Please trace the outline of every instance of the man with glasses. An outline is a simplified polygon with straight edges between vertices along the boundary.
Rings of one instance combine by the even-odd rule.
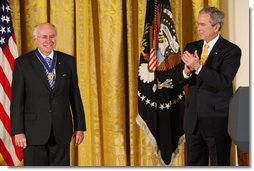
[[[24,166],[66,166],[70,165],[70,153],[69,146],[73,135],[75,143],[77,145],[83,142],[84,135],[83,131],[86,131],[85,116],[83,106],[78,85],[78,80],[77,76],[75,58],[64,53],[54,50],[56,44],[57,32],[56,27],[52,24],[46,23],[42,23],[34,27],[33,36],[37,49],[22,56],[16,59],[13,73],[11,111],[11,134],[15,136],[15,141],[16,145],[23,148]]]

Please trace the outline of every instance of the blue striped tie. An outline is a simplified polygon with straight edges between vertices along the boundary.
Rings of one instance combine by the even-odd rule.
[[[45,60],[49,66],[49,69],[51,67],[52,63],[52,59],[50,57],[46,57]],[[54,83],[55,83],[55,79],[51,80],[48,79],[48,82],[51,89],[53,89]],[[45,68],[46,72],[46,75],[50,74],[49,73],[49,71]]]

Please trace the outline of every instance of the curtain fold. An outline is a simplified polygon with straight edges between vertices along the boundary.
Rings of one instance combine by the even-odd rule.
[[[125,37],[125,47],[127,47],[124,52],[127,54],[127,58],[125,58],[125,63],[129,64],[125,69],[126,76],[128,77],[127,82],[127,94],[128,108],[127,112],[128,118],[127,117],[128,126],[127,130],[128,132],[127,136],[128,136],[130,140],[127,147],[128,149],[127,153],[130,157],[127,161],[129,165],[135,166],[139,165],[139,141],[138,137],[140,137],[140,131],[136,123],[135,117],[138,112],[137,107],[137,98],[132,98],[137,95],[137,78],[138,58],[140,50],[140,45],[142,33],[143,28],[141,23],[144,21],[145,14],[145,10],[146,2],[142,1],[126,0],[126,12],[124,12],[124,24],[128,27],[124,29]]]
[[[182,35],[183,29],[183,14],[182,16],[183,10],[183,1],[175,0],[170,0],[171,10],[173,14],[174,18],[173,17],[175,26],[176,29],[176,32],[179,44],[181,48],[182,51],[183,43],[183,33]]]
[[[197,18],[200,10],[205,6],[205,2],[204,1],[206,0],[192,0],[193,16],[193,20],[194,18],[192,25],[193,23],[193,40],[198,40],[197,25]]]
[[[137,75],[144,25],[146,5],[146,0],[77,0],[73,1],[65,0],[12,0],[10,3],[12,13],[13,23],[18,45],[19,55],[23,54],[34,49],[32,33],[34,26],[42,22],[49,22],[56,25],[58,32],[56,49],[75,56],[77,61],[77,66],[80,90],[85,109],[87,129],[83,143],[77,147],[72,142],[70,146],[71,152],[71,165],[76,166],[158,166],[159,162],[151,145],[144,133],[136,123],[136,118],[138,111],[137,105],[138,101],[137,90]],[[219,7],[219,0],[211,0],[207,1],[199,0],[186,1],[182,0],[170,0],[178,38],[182,51],[186,42],[196,40],[197,38],[196,25],[196,20],[199,10],[206,4]],[[184,145],[179,148],[179,155],[173,163],[174,166],[184,166],[185,162],[185,154]],[[189,21],[190,15],[194,20]],[[188,6],[192,2],[192,9]]]
[[[88,26],[90,21],[89,20],[90,17],[89,12],[91,4],[87,1],[77,0],[75,6],[75,35],[76,39],[75,44],[75,51],[77,63],[77,67],[79,82],[80,91],[84,107],[86,113],[91,113],[91,100],[87,97],[91,97],[91,92],[89,84],[90,76],[90,68],[89,37],[88,38],[89,32],[89,28]],[[74,163],[74,157],[71,157],[72,161],[72,165],[87,166],[95,165],[95,163],[92,163],[91,157],[92,151],[91,145],[92,137],[92,131],[86,131],[85,136],[84,143],[80,144],[76,151],[78,158]],[[91,115],[86,115],[86,122],[87,128],[91,128]],[[75,151],[71,149],[73,155]]]
[[[75,5],[73,1],[65,0],[54,0],[52,1],[47,1],[46,0],[48,9],[47,10],[47,21],[54,24],[56,27],[59,34],[58,33],[57,40],[56,49],[60,49],[59,50],[64,48],[64,52],[73,55],[75,55],[74,51],[75,45],[75,40],[76,38],[74,33],[76,25],[75,24],[75,20],[74,9]]]

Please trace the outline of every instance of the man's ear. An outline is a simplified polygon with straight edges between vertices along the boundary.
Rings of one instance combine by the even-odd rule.
[[[218,22],[216,25],[215,23],[214,30],[216,33],[220,31],[221,26]]]

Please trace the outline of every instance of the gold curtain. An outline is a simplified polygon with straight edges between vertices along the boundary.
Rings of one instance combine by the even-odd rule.
[[[136,117],[138,112],[137,103],[137,72],[143,32],[146,7],[146,0],[77,0],[73,1],[65,0],[11,0],[10,4],[19,53],[21,55],[35,48],[32,37],[32,28],[37,24],[43,22],[49,22],[56,25],[58,31],[57,44],[56,49],[70,54],[76,56],[78,70],[79,84],[86,115],[87,130],[85,133],[85,139],[83,143],[76,148],[72,142],[70,147],[71,151],[71,165],[76,166],[158,166],[159,162],[151,145],[143,132],[136,123]],[[178,0],[170,0],[172,11],[174,16],[178,39],[182,50],[187,42],[197,39],[195,21],[199,10],[208,3],[217,6],[219,5],[219,0],[194,0],[190,1]],[[174,161],[173,166],[185,166],[185,161],[184,144],[179,149],[179,155]]]

